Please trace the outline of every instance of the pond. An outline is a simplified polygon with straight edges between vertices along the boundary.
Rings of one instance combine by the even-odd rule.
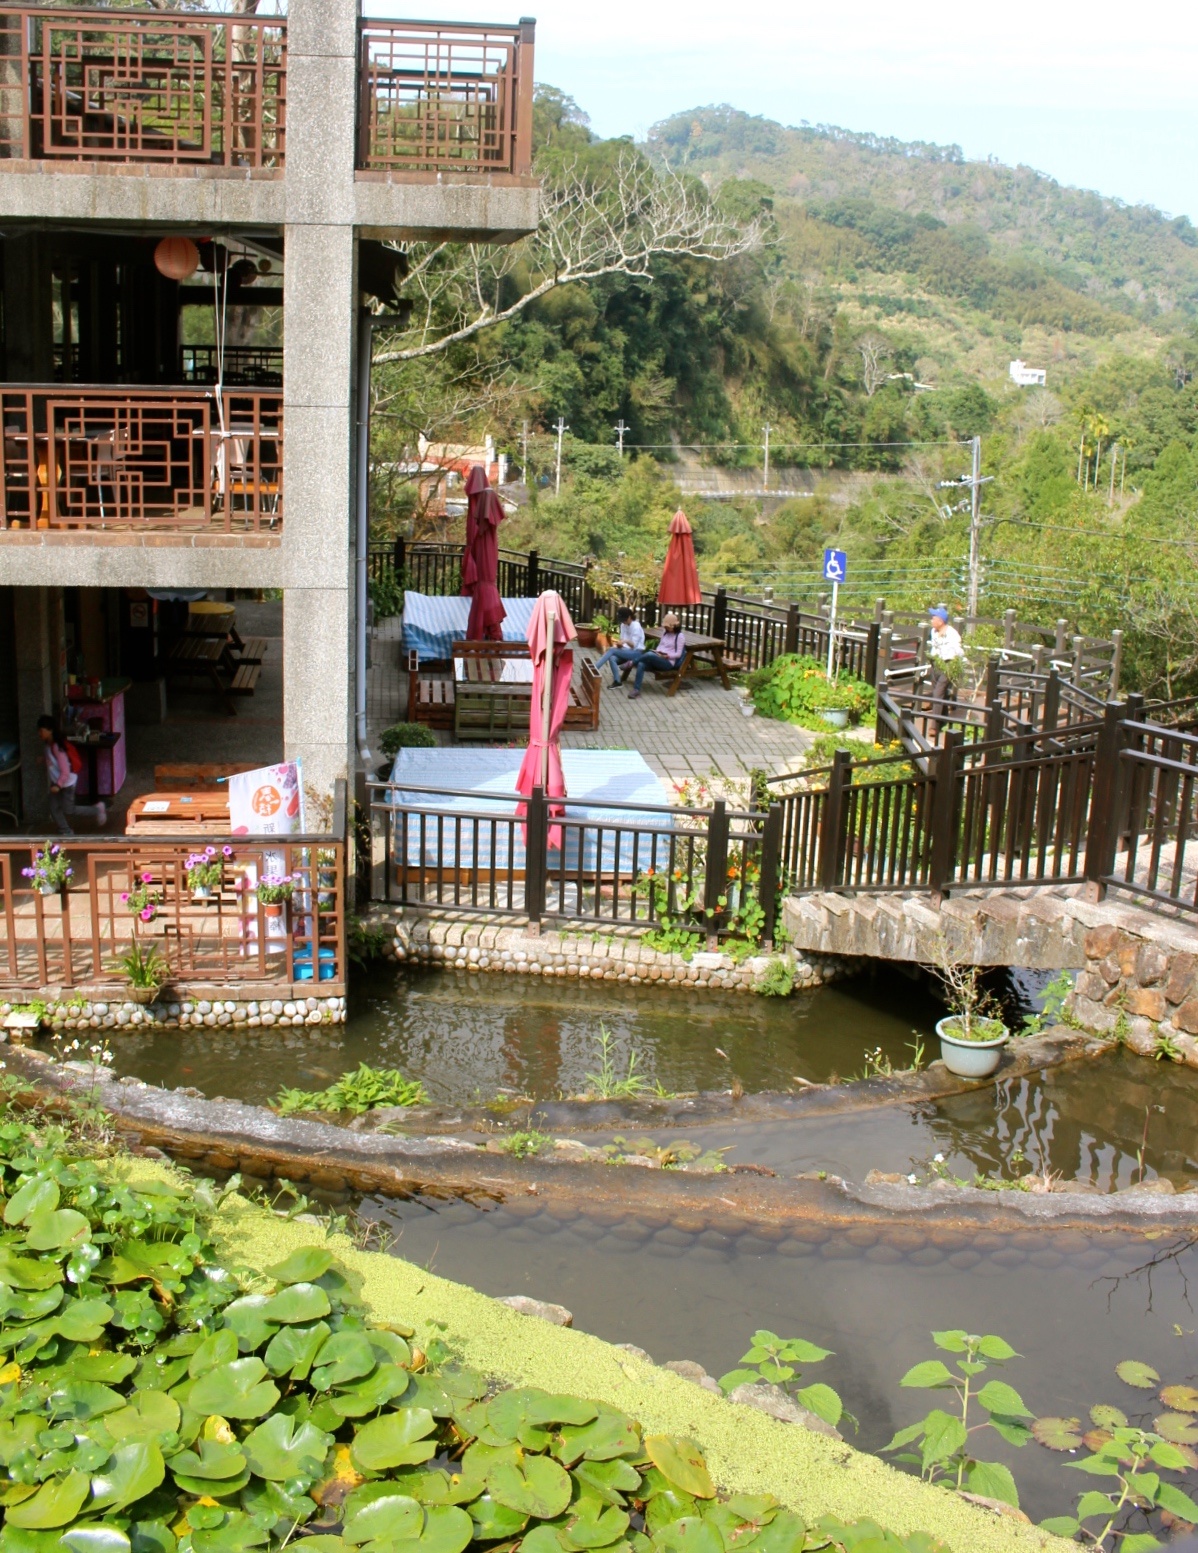
[[[862,1071],[867,1051],[877,1049],[897,1068],[909,1064],[917,1037],[926,1039],[943,1010],[922,986],[892,969],[787,999],[498,975],[386,969],[356,979],[347,1023],[341,1027],[307,1027],[297,1043],[262,1029],[247,1064],[244,1039],[208,1029],[122,1035],[114,1047],[117,1070],[170,1086],[193,1085],[203,1092],[265,1103],[286,1086],[319,1089],[362,1061],[421,1080],[432,1099],[453,1105],[484,1101],[506,1092],[545,1098],[581,1093],[600,1062],[599,1029],[610,1031],[612,1060],[623,1074],[635,1052],[637,1074],[667,1090],[727,1089],[738,1083],[747,1092],[795,1087],[795,1077],[816,1083]]]
[[[1152,1364],[1166,1381],[1186,1381],[1198,1368],[1190,1279],[1198,1279],[1198,1253],[1191,1236],[1037,1231],[1006,1237],[946,1229],[890,1231],[870,1225],[828,1235],[804,1227],[804,1240],[750,1231],[734,1238],[715,1228],[684,1228],[614,1212],[563,1219],[529,1201],[484,1211],[462,1202],[375,1200],[362,1208],[394,1235],[393,1254],[497,1296],[525,1294],[563,1304],[573,1312],[575,1326],[611,1341],[636,1343],[660,1362],[689,1358],[717,1376],[735,1366],[759,1326],[833,1349],[834,1357],[804,1372],[803,1380],[833,1384],[861,1425],[851,1442],[878,1452],[898,1429],[943,1402],[943,1394],[900,1390],[897,1382],[910,1366],[935,1354],[928,1329],[956,1327],[1004,1336],[1021,1354],[1001,1371],[1034,1413],[1084,1417],[1093,1402],[1112,1402],[1146,1421],[1161,1408],[1153,1392],[1135,1392],[1115,1378],[1114,1364],[1131,1357]],[[1015,1474],[1024,1507],[1035,1518],[1069,1512],[1073,1495],[1092,1484],[1063,1467],[1071,1457],[1030,1445],[1013,1450],[987,1430],[976,1440],[979,1457],[1005,1461]]]

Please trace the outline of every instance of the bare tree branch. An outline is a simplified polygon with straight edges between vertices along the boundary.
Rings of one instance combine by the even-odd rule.
[[[610,176],[600,181],[574,163],[543,186],[541,220],[536,232],[522,243],[505,249],[482,244],[415,249],[404,289],[416,305],[402,345],[375,354],[376,365],[432,356],[520,313],[557,286],[619,274],[652,280],[652,260],[662,256],[725,260],[749,252],[761,243],[764,229],[758,220],[744,225],[722,214],[705,195],[668,169],[655,171],[631,149],[621,154]],[[496,304],[500,282],[519,266],[537,279],[505,308]]]

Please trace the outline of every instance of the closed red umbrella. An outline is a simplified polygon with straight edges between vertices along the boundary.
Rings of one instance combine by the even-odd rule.
[[[664,605],[682,606],[699,604],[702,598],[693,546],[692,527],[684,512],[679,508],[670,524],[670,538],[657,600]]]
[[[531,700],[529,744],[516,781],[517,791],[528,797],[538,785],[551,797],[567,796],[560,752],[560,734],[568,708],[574,656],[569,644],[576,638],[575,628],[567,606],[558,593],[549,590],[538,597],[526,632],[533,664],[533,688]],[[549,828],[548,846],[560,849],[563,838],[560,824]],[[526,814],[526,805],[519,805],[517,813]],[[550,811],[560,816],[562,808]]]
[[[468,641],[502,640],[502,624],[506,614],[498,590],[498,527],[505,515],[497,493],[489,486],[482,466],[474,465],[468,477],[466,487],[468,497],[466,542],[462,563],[462,594],[472,599],[466,634]]]

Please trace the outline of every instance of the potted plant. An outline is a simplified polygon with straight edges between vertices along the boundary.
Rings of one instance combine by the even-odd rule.
[[[595,614],[593,621],[595,634],[594,643],[600,650],[604,650],[618,642],[618,625],[608,617],[602,614]]]
[[[233,856],[233,848],[225,845],[219,858],[215,847],[209,845],[203,851],[189,855],[186,861],[187,881],[193,900],[202,901],[210,899],[214,893],[219,893],[223,879],[224,863]]]
[[[981,967],[955,962],[947,952],[943,952],[935,972],[943,988],[950,1012],[936,1024],[936,1032],[940,1040],[942,1059],[949,1071],[962,1077],[985,1078],[997,1069],[1003,1048],[1009,1040],[1009,1033],[1000,1016],[1001,1010],[995,998],[981,986]]]
[[[143,871],[130,891],[121,893],[121,899],[132,915],[136,916],[142,923],[149,924],[156,919],[161,901],[161,893],[152,887],[153,879],[150,873]]]
[[[144,945],[135,937],[129,951],[117,962],[128,980],[131,1000],[139,1004],[150,1004],[155,1000],[169,973],[167,962],[156,944]]]
[[[63,850],[58,844],[51,844],[36,851],[33,864],[22,869],[23,877],[30,879],[38,893],[45,897],[61,894],[74,873]]]
[[[593,622],[576,625],[576,637],[580,647],[595,648],[598,644],[598,626]]]
[[[267,918],[276,919],[282,917],[285,905],[293,897],[294,883],[291,875],[265,875],[257,886],[257,896]]]

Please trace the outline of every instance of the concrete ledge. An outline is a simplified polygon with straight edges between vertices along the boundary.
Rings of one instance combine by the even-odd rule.
[[[7,530],[0,534],[0,584],[41,588],[51,586],[201,588],[275,588],[284,586],[285,549],[280,535],[144,534],[50,533],[46,531]]]

